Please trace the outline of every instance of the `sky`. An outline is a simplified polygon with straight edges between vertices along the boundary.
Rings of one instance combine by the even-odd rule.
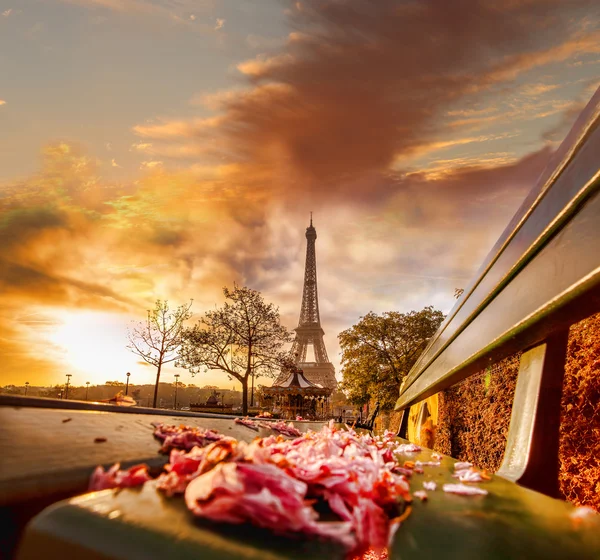
[[[192,299],[196,318],[223,301],[222,288],[236,282],[261,291],[266,300],[280,307],[283,324],[294,329],[299,317],[305,254],[305,230],[312,210],[317,231],[317,261],[321,318],[329,355],[340,377],[338,334],[370,311],[411,311],[431,305],[447,313],[454,303],[454,290],[465,286],[600,83],[600,3],[584,0],[393,0],[0,0],[0,358],[0,384],[61,384],[70,373],[73,385],[123,379],[129,370],[132,383],[152,383],[155,372],[126,349],[127,326],[143,318],[156,299],[167,299],[174,307]],[[167,382],[178,372],[183,383],[233,385],[220,373],[195,376],[168,366],[162,377]]]

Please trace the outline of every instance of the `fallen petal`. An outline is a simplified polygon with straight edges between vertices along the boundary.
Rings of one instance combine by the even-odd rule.
[[[413,496],[418,498],[422,501],[426,501],[428,498],[428,496],[425,490],[419,490],[414,492],[413,491]]]
[[[489,491],[475,487],[462,484],[443,484],[443,490],[444,492],[462,495],[487,495]]]

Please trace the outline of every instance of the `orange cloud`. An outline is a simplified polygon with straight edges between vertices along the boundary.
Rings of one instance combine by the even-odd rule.
[[[410,157],[420,156],[449,148],[476,143],[483,143],[510,138],[518,135],[514,133],[507,132],[507,133],[492,135],[484,135],[451,139],[449,140],[440,140],[413,146],[410,152]],[[401,164],[406,164],[407,157],[403,156],[398,163]]]
[[[279,53],[241,63],[238,89],[196,98],[215,113],[211,118],[159,119],[133,127],[139,139],[130,150],[141,155],[143,171],[129,183],[107,181],[96,158],[64,142],[45,148],[39,174],[3,185],[0,203],[0,303],[25,312],[104,310],[118,319],[139,315],[157,297],[180,301],[194,298],[197,313],[220,303],[220,288],[236,281],[260,290],[279,306],[289,327],[296,325],[303,275],[304,231],[309,210],[316,211],[321,307],[330,355],[337,356],[335,335],[369,310],[414,309],[429,304],[446,307],[458,282],[466,282],[548,160],[548,147],[518,159],[505,148],[478,156],[446,154],[421,170],[408,169],[404,157],[509,138],[509,132],[463,132],[468,127],[510,118],[506,113],[540,115],[553,111],[560,117],[570,110],[565,100],[515,100],[507,112],[486,108],[486,93],[499,84],[517,91],[522,86],[509,82],[532,68],[595,50],[590,28],[574,38],[563,17],[580,2],[529,0],[497,4],[474,1],[419,3],[305,0],[289,7],[289,24],[295,31]],[[7,334],[19,353],[0,375],[20,376],[27,366],[27,343],[36,337],[21,324]],[[61,363],[49,345],[38,349],[50,358],[40,369]]]
[[[130,150],[133,151],[143,153],[148,153],[152,150],[153,144],[151,143],[147,143],[140,142],[132,144]]]
[[[144,16],[151,16],[172,22],[185,25],[193,25],[198,16],[198,12],[206,13],[211,8],[210,3],[200,4],[191,0],[165,0],[158,2],[151,0],[62,0],[64,3],[76,5],[92,9],[101,8],[112,11],[118,14],[134,14]],[[195,25],[195,29],[201,29],[207,32],[212,28],[207,24]],[[195,14],[190,14],[191,9],[195,11]]]
[[[112,186],[99,174],[92,157],[65,143],[45,148],[45,163],[38,176],[5,187],[0,228],[0,303],[14,319],[3,343],[12,352],[0,376],[7,382],[38,372],[38,379],[52,379],[67,367],[50,323],[23,324],[19,316],[34,312],[51,321],[66,320],[72,332],[82,312],[91,312],[85,327],[89,332],[94,313],[110,314],[112,329],[120,328],[128,318],[139,318],[157,296],[179,302],[192,297],[197,314],[212,307],[221,299],[221,287],[237,281],[263,291],[266,298],[280,306],[285,323],[292,328],[297,320],[303,274],[304,233],[310,200],[295,205],[287,192],[265,187],[272,178],[272,171],[238,164],[204,169],[203,174],[156,169],[129,185]],[[410,309],[432,303],[441,307],[459,284],[464,283],[544,164],[548,151],[531,158],[500,167],[475,165],[437,177],[427,173],[373,178],[374,184],[391,192],[386,204],[374,213],[352,202],[334,207],[316,206],[315,220],[319,233],[320,290],[323,319],[333,360],[337,354],[336,334],[369,309]],[[69,350],[70,367],[81,376],[85,362],[82,347]],[[111,350],[121,357],[121,345]]]
[[[115,326],[137,316],[158,297],[176,300],[193,297],[199,307],[210,308],[219,297],[223,285],[246,281],[245,268],[261,257],[262,248],[271,242],[262,235],[262,227],[267,206],[256,188],[245,193],[230,184],[240,170],[231,166],[221,166],[201,174],[197,172],[166,173],[156,166],[146,175],[131,184],[111,185],[99,174],[95,158],[88,156],[72,145],[62,143],[45,147],[42,170],[28,179],[3,185],[0,201],[0,303],[8,316],[40,312],[47,316],[94,311],[113,314]],[[5,362],[0,381],[26,372],[33,377],[35,372],[48,376],[62,363],[45,331],[36,337],[34,330],[19,325],[6,330],[0,347],[11,347],[11,363]],[[40,352],[44,359],[31,359],[30,352]],[[46,340],[44,349],[32,340]],[[252,187],[251,179],[244,179],[244,185]]]
[[[547,99],[533,110],[531,101],[520,100],[507,112],[498,112],[486,107],[470,110],[456,107],[466,103],[481,107],[486,92],[493,85],[510,81],[525,72],[556,60],[563,61],[598,48],[598,32],[590,25],[575,30],[559,22],[584,1],[566,5],[562,2],[539,0],[505,3],[497,7],[471,0],[452,7],[426,3],[403,5],[388,0],[367,4],[354,0],[340,3],[309,0],[290,7],[288,15],[293,32],[279,52],[260,56],[237,65],[248,86],[221,93],[196,96],[192,103],[202,103],[217,114],[211,119],[165,121],[156,125],[140,125],[133,130],[141,137],[166,142],[154,152],[162,157],[178,157],[173,145],[179,145],[182,157],[245,163],[249,174],[256,168],[272,170],[268,188],[337,199],[356,196],[376,201],[394,194],[380,177],[405,158],[419,152],[488,141],[498,134],[473,134],[455,140],[451,135],[453,127],[476,129],[513,118],[528,120],[539,119],[564,112],[570,102]],[[523,91],[528,96],[543,93],[539,83],[537,88]],[[546,94],[559,86],[552,84],[544,86]],[[198,144],[198,151],[191,150],[190,141]]]
[[[535,97],[539,96],[562,87],[563,84],[532,84],[524,87],[522,91],[524,95]]]
[[[152,12],[159,9],[150,2],[146,2],[142,0],[64,0],[62,1],[86,7],[100,7],[119,12],[127,12],[131,11],[136,12]]]
[[[153,169],[164,166],[162,161],[152,160],[154,161],[145,161],[141,162],[140,169]]]
[[[290,53],[285,53],[277,56],[269,57],[260,56],[257,58],[243,62],[237,65],[238,70],[243,74],[253,77],[258,78],[262,77],[279,68],[285,67],[294,62],[294,58]]]
[[[525,122],[544,118],[561,113],[569,109],[573,102],[571,100],[549,99],[548,100],[526,101],[519,100],[517,103],[508,104],[510,108],[497,114],[493,114],[488,116],[470,116],[466,115],[463,119],[452,120],[446,123],[448,128],[452,129],[475,130],[479,130],[483,127],[496,123],[509,122]],[[525,93],[526,97],[531,97],[531,96]]]
[[[499,110],[495,107],[488,107],[481,109],[468,109],[452,110],[447,112],[446,115],[449,116],[454,117],[458,116],[463,117],[479,117],[493,113],[497,112]]]
[[[207,129],[214,129],[223,121],[219,118],[210,118],[206,119],[197,119],[190,121],[169,121],[158,124],[138,125],[133,128],[134,132],[141,137],[161,140],[173,138],[190,137],[197,135],[199,131]]]
[[[519,75],[536,67],[563,62],[578,55],[595,53],[600,53],[600,32],[596,31],[582,33],[557,45],[551,47],[513,55],[507,57],[487,74],[483,82],[487,84],[502,81],[513,80]]]

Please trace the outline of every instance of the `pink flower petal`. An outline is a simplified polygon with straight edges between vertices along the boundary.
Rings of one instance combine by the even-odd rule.
[[[475,495],[486,495],[488,494],[487,490],[482,489],[475,487],[462,484],[443,484],[443,490],[444,492],[462,495],[468,496]]]

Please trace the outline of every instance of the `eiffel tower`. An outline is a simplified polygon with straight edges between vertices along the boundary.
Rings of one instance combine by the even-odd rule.
[[[306,229],[307,249],[303,293],[299,324],[295,330],[296,334],[291,350],[298,368],[302,369],[305,377],[310,381],[335,390],[337,384],[334,367],[329,360],[323,339],[324,333],[320,321],[318,300],[315,243],[317,237],[316,230],[313,225],[311,212],[310,226]],[[310,363],[306,361],[308,345],[313,345],[315,361]]]

